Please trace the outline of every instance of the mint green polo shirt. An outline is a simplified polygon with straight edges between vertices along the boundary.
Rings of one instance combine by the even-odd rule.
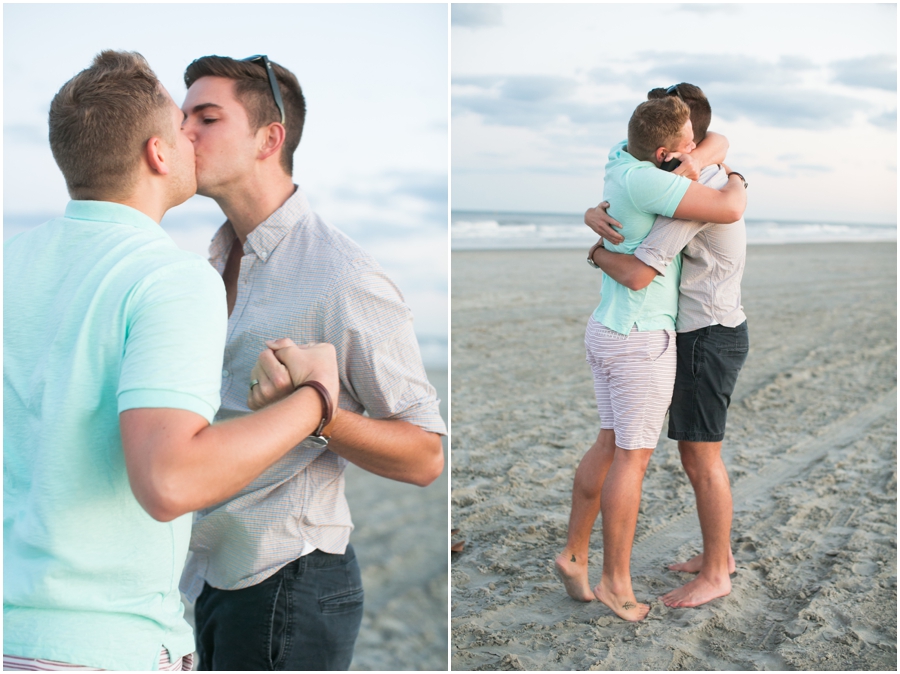
[[[137,210],[109,202],[71,201],[63,216],[10,239],[4,246],[4,513],[4,653],[114,670],[155,670],[163,646],[174,660],[194,650],[192,631],[185,618],[177,586],[190,542],[191,514],[167,523],[155,522],[139,505],[130,488],[120,436],[119,413],[132,408],[173,408],[191,411],[211,422],[218,408],[227,316],[224,287],[220,275],[200,256],[180,250],[156,222]]]
[[[658,214],[672,217],[690,184],[690,179],[664,171],[647,161],[639,161],[627,152],[624,141],[611,149],[605,170],[603,199],[610,203],[609,214],[624,226],[619,232],[626,238],[621,244],[614,245],[604,241],[605,248],[614,252],[633,254],[650,230]],[[640,331],[674,329],[677,314],[681,259],[680,253],[672,262],[665,276],[659,275],[644,289],[633,291],[615,281],[604,273],[602,278],[601,301],[593,314],[594,320],[621,334],[629,334],[634,325]]]

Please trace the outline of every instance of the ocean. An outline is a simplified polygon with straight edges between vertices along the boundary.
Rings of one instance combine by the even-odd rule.
[[[583,223],[583,213],[570,214],[497,212],[481,211],[451,211],[451,250],[460,250],[571,248],[590,247],[598,237]],[[826,242],[850,242],[897,241],[897,224],[883,225],[863,223],[829,223],[812,220],[798,221],[764,219],[759,220],[746,219],[748,245]]]

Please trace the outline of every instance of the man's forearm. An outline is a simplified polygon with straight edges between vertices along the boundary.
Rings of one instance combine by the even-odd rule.
[[[593,254],[593,261],[609,276],[622,285],[632,290],[639,290],[649,285],[657,275],[657,271],[632,255],[617,253],[598,247]]]
[[[715,164],[719,164],[725,161],[729,145],[727,138],[719,133],[709,132],[691,153],[695,160],[701,168]]]
[[[426,487],[443,472],[444,456],[440,435],[426,431],[416,425],[400,420],[380,420],[341,410],[335,424],[329,444],[329,449],[363,469],[389,479]]]
[[[313,389],[305,388],[255,414],[212,425],[196,414],[184,410],[143,408],[123,411],[120,416],[120,427],[130,483],[136,498],[152,517],[161,521],[169,521],[183,514],[214,505],[233,495],[249,484],[266,469],[314,431],[321,420],[321,399]]]

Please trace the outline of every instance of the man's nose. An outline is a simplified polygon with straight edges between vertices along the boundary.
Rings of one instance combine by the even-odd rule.
[[[195,125],[191,124],[189,120],[186,120],[182,125],[182,130],[191,142],[194,143],[196,142],[196,129]]]

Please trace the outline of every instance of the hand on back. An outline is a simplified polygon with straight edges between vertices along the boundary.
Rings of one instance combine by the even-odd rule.
[[[588,209],[585,214],[584,219],[585,224],[605,240],[613,244],[618,244],[625,240],[623,235],[613,229],[613,227],[620,228],[623,226],[617,221],[608,215],[609,202],[603,201],[596,207]]]

